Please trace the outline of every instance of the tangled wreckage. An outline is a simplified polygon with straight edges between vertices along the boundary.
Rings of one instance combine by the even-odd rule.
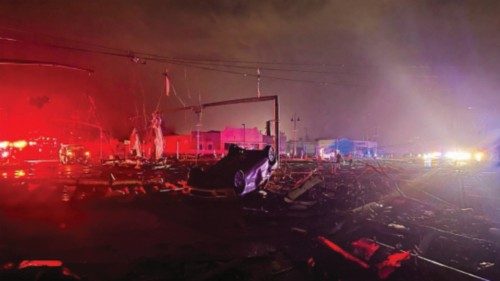
[[[249,237],[248,247],[218,262],[211,261],[197,262],[196,270],[173,271],[171,264],[162,264],[163,271],[151,273],[139,266],[133,270],[137,275],[164,280],[253,280],[258,277],[278,280],[499,280],[499,221],[495,221],[496,200],[478,201],[479,190],[487,188],[487,180],[478,180],[480,172],[472,169],[459,171],[448,168],[424,169],[408,163],[370,160],[358,161],[335,168],[331,162],[315,160],[288,160],[277,164],[274,152],[270,147],[260,150],[247,150],[234,146],[226,157],[215,163],[199,163],[195,168],[188,162],[168,161],[158,164],[144,164],[138,170],[137,163],[113,162],[83,173],[76,178],[69,178],[61,174],[56,183],[71,203],[84,204],[92,199],[107,200],[154,197],[162,194],[168,196],[175,194],[180,201],[196,204],[201,201],[185,201],[181,198],[224,199],[219,202],[209,200],[214,207],[223,208],[225,199],[230,199],[243,215],[244,233]],[[9,276],[28,267],[12,266],[3,268],[3,276]],[[75,280],[73,272],[60,280]],[[183,268],[191,268],[193,262],[184,262]]]

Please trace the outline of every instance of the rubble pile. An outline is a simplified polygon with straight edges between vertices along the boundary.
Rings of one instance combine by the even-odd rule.
[[[242,238],[236,240],[238,244],[249,246],[229,253],[228,245],[216,250],[207,245],[195,247],[197,251],[206,246],[206,251],[192,257],[138,262],[124,279],[160,276],[162,280],[175,280],[180,276],[187,280],[319,280],[497,280],[499,276],[499,255],[500,225],[490,216],[491,204],[486,208],[469,199],[469,194],[484,196],[479,188],[471,189],[472,182],[477,185],[481,183],[473,173],[463,174],[451,169],[425,170],[406,163],[380,162],[370,160],[338,165],[324,161],[283,161],[259,190],[242,196],[233,196],[231,203],[183,200],[197,195],[186,182],[193,162],[174,161],[158,163],[114,162],[84,171],[77,175],[67,175],[60,171],[56,183],[72,201],[87,202],[94,198],[160,198],[163,205],[170,194],[178,194],[176,204],[187,204],[186,213],[195,214],[186,225],[205,232],[197,217],[206,216],[208,208],[225,219],[229,211],[237,219],[230,224]],[[199,161],[197,167],[208,167],[214,163]],[[221,193],[220,197],[230,198],[229,194]],[[144,200],[146,206],[150,201]]]
[[[498,226],[477,209],[459,207],[447,201],[446,196],[456,198],[456,192],[444,191],[438,199],[416,189],[433,183],[438,176],[442,182],[443,174],[426,175],[429,171],[407,170],[377,163],[358,163],[354,166],[344,166],[334,171],[329,167],[331,163],[313,162],[283,163],[265,187],[265,200],[260,201],[262,205],[247,209],[251,215],[264,214],[266,218],[273,218],[281,220],[285,217],[295,217],[290,231],[302,238],[301,243],[308,246],[309,251],[298,250],[291,246],[286,247],[290,256],[298,255],[296,262],[308,264],[315,279],[324,280],[339,278],[345,280],[370,280],[391,278],[397,280],[494,280],[498,273],[496,263],[498,259],[498,244],[495,235]]]

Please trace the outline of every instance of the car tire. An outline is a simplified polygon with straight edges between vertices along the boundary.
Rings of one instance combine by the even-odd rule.
[[[273,147],[269,147],[267,150],[267,157],[269,161],[269,162],[274,163],[276,160],[276,151]]]
[[[246,181],[244,172],[242,170],[238,170],[234,175],[233,180],[233,184],[235,191],[238,195],[242,194],[245,189],[246,185]]]

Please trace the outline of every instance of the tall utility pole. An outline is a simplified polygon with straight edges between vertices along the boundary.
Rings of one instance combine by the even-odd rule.
[[[242,123],[243,129],[243,147],[246,147],[246,124],[244,123]]]
[[[297,136],[297,122],[301,121],[300,120],[300,118],[294,112],[294,114],[291,119],[291,120],[293,123],[293,157],[297,156],[296,155]]]
[[[171,109],[171,111],[194,110],[196,114],[196,112],[209,107],[213,107],[220,106],[236,104],[257,102],[274,101],[274,113],[275,119],[274,117],[275,127],[275,141],[276,157],[278,165],[279,165],[280,156],[279,151],[280,151],[279,130],[279,99],[277,95],[271,96],[265,96],[249,98],[245,98],[239,99],[216,102],[201,104],[197,106],[186,106],[181,108]]]

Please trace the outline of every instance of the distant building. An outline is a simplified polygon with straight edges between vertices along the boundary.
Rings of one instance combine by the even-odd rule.
[[[378,154],[378,143],[374,141],[354,141],[354,156],[361,157],[376,157]]]
[[[260,149],[264,148],[268,144],[272,144],[271,140],[268,136],[262,135],[260,131],[256,127],[252,128],[236,128],[226,127],[221,133],[221,143],[226,152],[231,144],[236,144],[242,147],[256,149]]]
[[[191,138],[193,151],[195,154],[197,150],[198,153],[203,155],[216,153],[220,153],[224,150],[221,146],[221,131],[215,131],[211,131],[201,132],[199,134],[199,143],[197,139],[198,135],[197,131],[191,131]],[[200,144],[198,150],[196,148],[196,143]]]
[[[164,152],[168,155],[173,155],[177,153],[178,152],[181,154],[194,153],[193,150],[191,138],[192,138],[191,135],[168,135],[164,137],[164,141],[165,147]]]
[[[317,140],[317,149],[316,147],[317,154],[328,155],[339,151],[342,155],[346,155],[350,154],[355,157],[372,157],[377,156],[377,150],[378,146],[377,142],[372,141],[352,140],[345,138],[341,138],[337,139],[321,139]]]
[[[316,146],[316,141],[310,140],[299,140],[297,143],[297,155],[300,156],[315,156],[316,154],[316,150],[317,144]]]
[[[199,143],[198,140],[198,133],[194,130],[191,134],[181,135],[170,135],[164,136],[164,142],[165,148],[164,150],[167,155],[174,155],[178,152],[180,154],[206,154],[221,153],[220,140],[220,131],[210,131],[204,132],[200,131],[199,136]],[[197,150],[197,144],[199,145]]]
[[[295,144],[296,149],[296,153],[295,157],[309,157],[317,155],[317,141],[313,140],[305,140],[301,139],[296,141],[292,141],[294,140],[287,141],[286,146],[286,151],[289,155],[293,155],[294,146]]]
[[[235,128],[227,127],[221,131],[199,131],[199,141],[198,138],[198,131],[193,131],[188,135],[168,135],[164,137],[165,149],[165,153],[169,155],[175,155],[179,150],[179,154],[196,154],[197,152],[204,155],[211,154],[225,154],[228,150],[230,145],[233,144],[251,149],[262,149],[267,145],[274,145],[274,137],[261,134],[261,133],[256,127],[252,128]],[[286,142],[286,136],[282,133],[280,141],[282,143]],[[283,152],[286,146],[282,145],[282,150]]]

